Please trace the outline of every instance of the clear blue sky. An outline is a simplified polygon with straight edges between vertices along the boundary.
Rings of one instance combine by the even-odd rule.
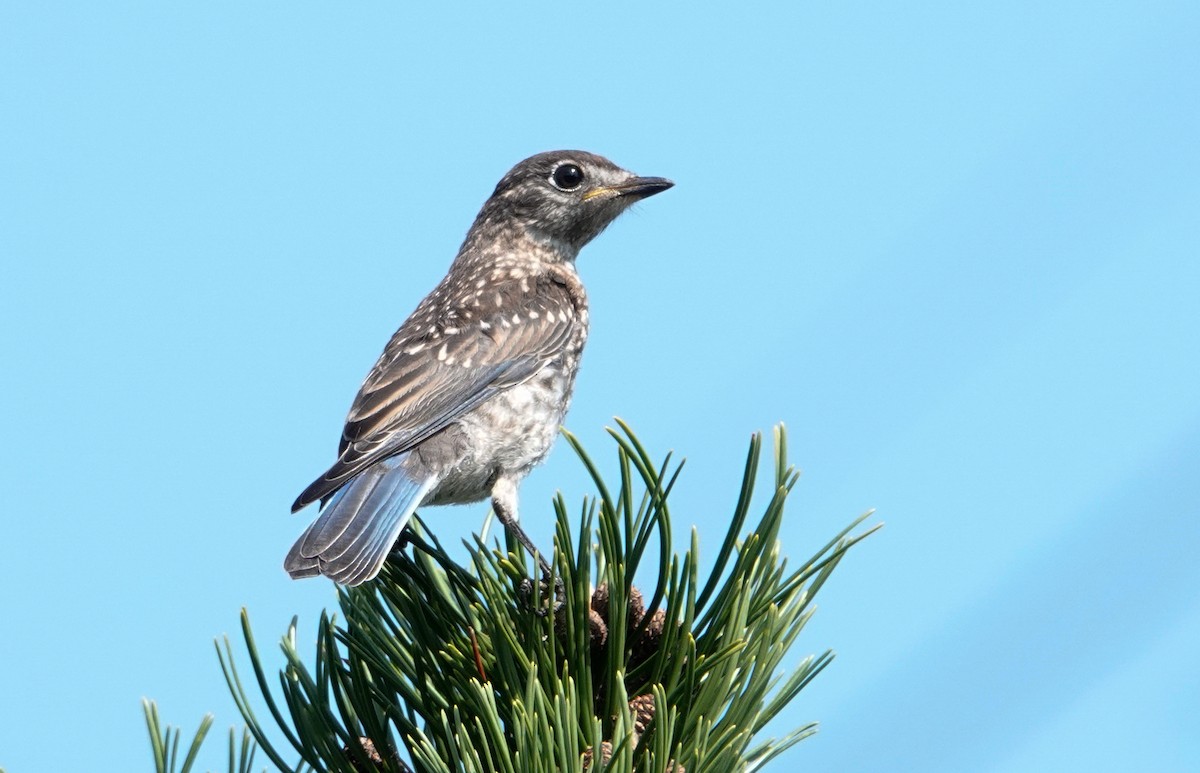
[[[746,437],[785,420],[803,476],[784,536],[786,553],[801,559],[859,512],[874,506],[887,526],[840,567],[794,657],[832,645],[840,656],[789,711],[790,724],[819,719],[823,729],[775,767],[819,771],[1184,771],[1200,766],[1200,140],[1200,7],[1195,2],[827,4],[504,4],[412,10],[403,3],[12,3],[0,6],[0,463],[5,491],[0,589],[0,764],[11,772],[151,769],[138,700],[156,697],[166,718],[191,730],[207,710],[222,729],[237,722],[210,644],[249,606],[261,642],[273,642],[297,613],[306,632],[335,595],[326,581],[290,582],[281,558],[309,517],[287,514],[293,496],[331,461],[345,409],[388,336],[443,273],[478,207],[504,170],[532,152],[569,146],[597,151],[642,174],[671,176],[678,187],[639,206],[582,253],[579,265],[592,297],[593,331],[568,425],[607,460],[603,426],[619,414],[655,449],[689,457],[674,512],[714,549],[733,501]],[[574,502],[589,490],[569,449],[562,445],[523,488],[524,519],[539,543],[550,539],[549,497],[560,486]],[[486,514],[484,505],[426,514],[447,544],[469,536]],[[219,732],[205,761],[223,765]]]

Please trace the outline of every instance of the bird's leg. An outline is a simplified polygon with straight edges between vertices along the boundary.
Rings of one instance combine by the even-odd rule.
[[[513,535],[530,554],[536,557],[542,571],[547,578],[554,576],[551,565],[520,526],[518,521],[517,500],[517,487],[511,479],[500,477],[492,488],[492,508],[498,519],[509,533]],[[555,577],[555,586],[556,594],[564,591],[562,577]]]
[[[517,491],[516,486],[510,479],[502,477],[495,482],[492,491],[492,508],[498,519],[509,533],[513,535],[521,543],[531,556],[536,556],[542,570],[548,577],[553,573],[550,565],[518,523],[517,498]]]

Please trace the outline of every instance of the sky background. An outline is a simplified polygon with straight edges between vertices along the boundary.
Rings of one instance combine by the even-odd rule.
[[[786,421],[792,458],[804,471],[781,539],[798,561],[868,507],[887,525],[839,566],[791,660],[833,646],[839,657],[787,711],[785,726],[819,719],[822,729],[771,769],[825,771],[1184,771],[1200,769],[1200,94],[1200,4],[1144,1],[1103,3],[722,4],[658,3],[444,5],[261,3],[6,3],[0,6],[0,458],[5,493],[0,571],[0,765],[9,771],[152,770],[139,699],[157,698],[165,719],[191,732],[206,711],[218,715],[203,762],[223,770],[224,728],[239,723],[211,645],[247,606],[265,652],[297,614],[303,638],[335,594],[326,580],[289,581],[280,561],[312,514],[288,515],[293,497],[332,460],[345,409],[388,337],[444,272],[479,206],[508,167],[537,151],[574,146],[598,152],[641,174],[671,177],[676,188],[639,206],[583,251],[578,265],[592,297],[592,332],[568,425],[613,470],[605,425],[621,415],[658,455],[672,448],[689,461],[674,498],[677,532],[694,523],[711,555],[726,527],[749,434]],[[576,503],[591,490],[578,462],[563,443],[522,488],[523,520],[538,544],[549,543],[554,490]],[[480,528],[486,505],[426,512],[441,541],[455,544]]]

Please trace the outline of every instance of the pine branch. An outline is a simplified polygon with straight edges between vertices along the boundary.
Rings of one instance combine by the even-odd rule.
[[[858,519],[797,569],[789,571],[777,540],[786,501],[799,475],[787,461],[785,430],[777,428],[770,496],[756,524],[747,531],[760,464],[762,437],[752,437],[734,515],[707,578],[701,578],[698,565],[700,537],[694,529],[684,555],[673,552],[669,497],[682,465],[654,461],[627,425],[618,421],[615,487],[572,435],[565,434],[599,491],[573,518],[561,493],[553,502],[556,515],[553,567],[562,584],[531,581],[531,560],[510,540],[505,553],[475,540],[467,567],[457,565],[419,523],[409,551],[395,551],[377,582],[338,591],[342,620],[322,615],[311,667],[298,651],[294,621],[282,643],[285,664],[272,690],[245,611],[242,615],[243,636],[258,695],[253,696],[236,668],[231,642],[217,643],[221,666],[247,727],[241,761],[258,746],[278,771],[449,773],[535,773],[583,770],[650,773],[757,770],[817,729],[811,722],[777,739],[759,739],[764,728],[834,658],[831,651],[806,658],[786,677],[781,665],[813,611],[812,600],[851,546],[878,527],[854,533],[870,513]],[[150,703],[146,709],[159,772],[172,772],[179,731],[161,731]],[[658,564],[653,589],[646,594],[630,584],[642,562]],[[186,773],[209,725],[203,723],[182,768]],[[260,699],[270,715],[268,724],[252,708]],[[249,771],[236,763],[231,736],[230,770]],[[281,736],[291,749],[276,748],[271,738]]]

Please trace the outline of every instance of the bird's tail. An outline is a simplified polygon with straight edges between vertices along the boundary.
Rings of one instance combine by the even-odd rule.
[[[436,483],[436,476],[414,481],[402,464],[408,454],[402,454],[377,463],[358,475],[329,499],[316,520],[297,541],[286,557],[284,567],[294,579],[322,574],[343,585],[357,585],[376,576],[409,519]]]

